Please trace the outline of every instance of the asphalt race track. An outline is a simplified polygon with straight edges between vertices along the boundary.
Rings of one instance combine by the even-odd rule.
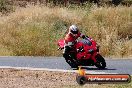
[[[55,71],[59,70],[59,71],[63,70],[64,71],[72,71],[74,70],[70,68],[70,67],[65,61],[63,57],[31,57],[25,56],[27,57],[22,56],[18,57],[0,57],[0,68],[15,68],[19,67],[26,68],[34,68],[44,70],[42,69],[47,69]],[[115,60],[107,58],[106,60],[107,68],[102,70],[97,69],[95,66],[90,66],[86,68],[86,71],[90,73],[103,73],[110,74],[108,73],[125,74],[131,74],[132,76],[132,58],[124,59],[113,59]]]

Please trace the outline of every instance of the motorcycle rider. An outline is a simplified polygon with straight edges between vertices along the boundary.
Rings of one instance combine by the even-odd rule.
[[[64,40],[65,44],[64,47],[63,56],[66,60],[66,62],[68,58],[69,60],[69,55],[68,53],[73,50],[74,51],[76,47],[74,46],[76,43],[78,38],[80,37],[84,39],[87,38],[85,39],[90,39],[90,40],[92,39],[88,37],[81,33],[76,25],[71,25],[68,30],[68,32],[65,37]],[[77,62],[76,56],[76,52],[72,52],[72,57],[70,57],[70,58],[75,59],[76,59]],[[90,57],[94,60],[95,64],[98,64],[95,58],[95,55],[93,55]],[[92,42],[88,42],[89,44]]]
[[[85,37],[86,39],[86,36],[80,32],[78,27],[75,25],[71,25],[67,31],[68,32],[65,37],[64,40],[65,44],[64,47],[63,56],[64,58],[68,58],[68,52],[72,50],[74,50],[74,46],[77,41],[76,40],[80,37],[84,39]],[[74,54],[73,59],[75,59],[76,58],[74,53],[73,56]]]

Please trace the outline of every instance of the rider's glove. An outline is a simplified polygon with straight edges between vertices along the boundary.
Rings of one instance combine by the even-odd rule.
[[[84,39],[87,37],[84,35],[81,37]]]
[[[82,37],[83,39],[88,38],[90,37],[83,35]]]

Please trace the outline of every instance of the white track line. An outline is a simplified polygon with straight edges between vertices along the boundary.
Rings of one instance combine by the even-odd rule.
[[[24,70],[28,70],[39,71],[48,71],[61,72],[65,72],[78,73],[78,70],[69,70],[57,69],[53,69],[43,68],[39,68],[25,67],[19,67],[5,66],[0,66],[0,68],[4,68],[13,69],[19,69],[20,71],[20,69]],[[118,73],[114,73],[100,72],[90,71],[86,71],[86,73],[91,74],[116,74]]]

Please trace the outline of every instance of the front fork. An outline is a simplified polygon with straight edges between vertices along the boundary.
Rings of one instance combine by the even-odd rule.
[[[96,52],[94,52],[91,56],[91,57],[95,64],[96,62],[97,64],[97,60],[96,57],[98,53],[99,55],[99,47],[101,46],[97,45],[97,49]]]
[[[95,64],[97,62],[96,58],[97,52],[94,52],[91,56],[91,58],[94,62]]]

